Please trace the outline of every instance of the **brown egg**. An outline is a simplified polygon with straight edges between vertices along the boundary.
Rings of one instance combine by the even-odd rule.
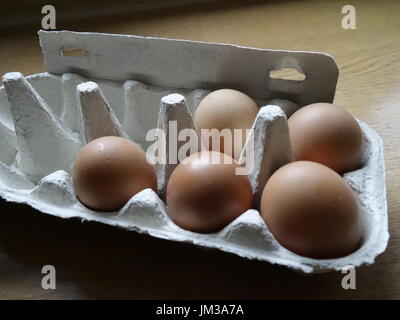
[[[171,218],[176,224],[185,229],[202,233],[210,233],[215,232],[221,229],[247,210],[251,208],[252,200],[252,190],[247,176],[243,175],[236,175],[236,168],[240,168],[230,156],[214,151],[204,151],[190,156],[177,166],[170,177],[166,193],[168,210]]]
[[[289,118],[288,122],[294,155],[296,160],[306,160],[318,162],[327,166],[339,173],[343,173],[357,169],[361,166],[362,148],[363,135],[360,126],[352,115],[345,110],[335,105],[327,103],[316,103],[304,107],[297,111]]]
[[[198,130],[205,129],[216,129],[220,131],[224,129],[229,130],[231,138],[226,142],[230,147],[227,149],[224,148],[225,139],[219,135],[219,132],[210,132],[210,136],[201,134],[203,143],[208,146],[208,150],[224,152],[238,160],[241,151],[246,141],[247,137],[246,129],[250,129],[252,126],[260,107],[248,96],[240,91],[229,89],[220,89],[209,94],[201,101],[196,111],[194,118],[195,125]],[[233,129],[240,129],[243,131],[235,138]],[[220,142],[220,146],[212,146],[213,139]]]
[[[82,148],[76,157],[73,168],[73,183],[76,195],[82,203],[93,210],[104,211],[114,211],[119,209],[134,195],[144,189],[149,188],[156,190],[156,176],[152,165],[147,162],[145,153],[140,147],[131,141],[123,138],[111,136],[107,136],[93,140]]]
[[[350,254],[358,248],[361,240],[362,232],[358,202],[352,190],[336,172],[325,166],[314,162],[304,161],[297,161],[288,164],[277,170],[269,179],[262,194],[261,205],[261,213],[270,230],[280,244],[290,250],[300,255],[315,258],[337,258]]]

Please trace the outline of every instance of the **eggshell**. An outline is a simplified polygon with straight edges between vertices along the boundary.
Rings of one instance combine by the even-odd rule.
[[[143,189],[150,188],[156,191],[156,176],[152,165],[147,162],[145,153],[139,146],[129,140],[123,138],[111,136],[97,138],[83,147],[78,154],[75,160],[73,168],[73,183],[76,195],[83,204],[92,209],[102,211],[114,211],[121,208],[131,197]]]
[[[257,104],[248,96],[240,91],[229,89],[221,89],[210,93],[199,104],[194,117],[195,125],[200,132],[203,142],[209,150],[224,152],[238,160],[242,149],[246,141],[247,135],[246,129],[251,128],[259,110]],[[219,132],[211,133],[211,138],[201,132],[202,129],[216,129],[220,131],[227,129],[231,132],[231,140],[226,142],[223,136],[220,140]],[[234,129],[241,129],[242,133],[235,138]],[[220,141],[219,147],[212,145],[213,138]],[[224,143],[229,144],[230,148],[224,148]]]
[[[362,233],[359,204],[351,189],[337,173],[325,166],[314,162],[304,161],[298,161],[286,165],[277,170],[268,181],[262,195],[261,204],[261,213],[270,230],[281,245],[298,254],[313,258],[337,258],[350,254],[359,247]]]
[[[288,122],[294,155],[296,160],[306,160],[318,162],[327,166],[339,173],[351,171],[360,168],[361,164],[363,137],[361,129],[355,118],[347,111],[335,105],[327,103],[316,103],[304,107],[297,111],[289,118]]]
[[[170,178],[167,188],[167,204],[169,213],[172,220],[181,227],[188,230],[201,233],[210,233],[218,231],[227,225],[244,212],[251,208],[252,200],[252,191],[250,183],[246,175],[237,175],[236,170],[239,166],[230,156],[214,151],[205,151],[193,155],[185,159],[173,172]]]

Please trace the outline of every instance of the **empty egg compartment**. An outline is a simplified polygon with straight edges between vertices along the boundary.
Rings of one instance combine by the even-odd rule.
[[[136,78],[118,79],[121,75],[111,70],[108,76],[97,74],[98,65],[94,71],[89,69],[94,65],[71,59],[62,72],[47,73],[25,77],[15,72],[4,76],[5,87],[0,87],[0,147],[6,151],[0,154],[0,195],[7,200],[26,203],[43,212],[66,218],[76,217],[85,220],[96,221],[170,240],[189,242],[197,245],[218,249],[251,259],[256,259],[282,265],[308,273],[335,270],[339,270],[348,264],[356,266],[372,263],[377,255],[384,251],[388,241],[386,200],[382,143],[378,135],[364,123],[359,120],[365,139],[365,164],[361,169],[344,174],[344,178],[355,191],[362,206],[364,221],[364,241],[360,249],[344,258],[321,260],[301,257],[283,248],[274,238],[257,210],[248,210],[221,231],[213,234],[200,234],[181,229],[170,220],[164,203],[161,199],[169,176],[175,165],[157,165],[158,195],[148,188],[132,197],[124,207],[117,212],[104,214],[87,209],[76,199],[72,185],[70,175],[73,159],[80,147],[96,137],[109,134],[127,137],[138,143],[146,150],[149,145],[145,135],[148,130],[157,127],[167,129],[170,120],[175,120],[181,128],[193,127],[192,115],[201,100],[209,91],[227,85],[223,83],[213,85],[202,80],[202,85],[191,86],[194,80],[186,79],[188,85],[184,87],[178,83],[180,72],[162,74],[166,79],[155,79],[154,84],[146,84],[143,75]],[[305,104],[321,101],[331,102],[333,98],[332,88],[325,88],[325,97],[315,96],[297,98],[295,94],[257,95],[258,87],[248,94],[253,96],[261,108],[253,126],[254,145],[245,145],[239,161],[244,162],[249,152],[256,161],[250,179],[257,203],[263,187],[271,173],[292,159],[285,112],[290,115],[293,110]],[[91,43],[92,48],[85,48],[89,54],[97,49],[92,40],[102,37],[101,53],[108,42],[115,40],[134,53],[146,48],[160,49],[164,44],[177,48],[194,45],[204,53],[227,45],[198,43],[182,41],[125,36],[48,32],[42,34],[42,44],[48,69],[59,68],[56,58],[49,56],[54,46],[60,60],[59,46],[81,47],[85,43]],[[270,50],[231,47],[245,50],[242,59],[247,59],[257,52],[265,56]],[[315,53],[304,53],[311,68]],[[245,76],[241,78],[232,78],[238,83],[247,81]],[[117,71],[122,64],[112,59]],[[172,86],[160,85],[169,79]],[[152,60],[152,64],[160,64],[164,61]],[[105,69],[110,69],[109,62],[105,62]],[[336,78],[329,83],[336,85]],[[242,89],[231,82],[232,87]],[[80,71],[78,75],[69,71]],[[315,79],[309,85],[316,85]],[[196,62],[190,67],[196,68]]]

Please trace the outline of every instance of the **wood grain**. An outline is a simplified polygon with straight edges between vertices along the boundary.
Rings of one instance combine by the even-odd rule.
[[[3,28],[21,26],[40,26],[42,16],[41,12],[43,7],[48,4],[52,5],[56,8],[57,14],[57,22],[62,23],[66,21],[73,21],[79,19],[84,19],[88,18],[97,19],[102,19],[114,16],[117,14],[138,13],[163,8],[170,8],[190,5],[196,3],[201,3],[219,0],[91,0],[79,1],[57,0],[47,1],[49,0],[2,0],[0,4],[0,29]]]
[[[245,260],[232,255],[156,239],[94,223],[81,223],[77,221],[65,221],[40,213],[29,208],[1,201],[0,246],[0,298],[41,299],[131,298],[136,299],[159,298],[207,298],[211,299],[238,298],[274,299],[278,298],[333,299],[400,299],[400,257],[399,242],[400,224],[399,171],[400,79],[400,1],[368,1],[354,0],[350,2],[357,9],[357,30],[344,30],[341,26],[341,9],[348,1],[268,1],[256,2],[246,1],[247,5],[231,1],[121,16],[105,20],[89,20],[57,25],[59,29],[121,33],[224,42],[264,48],[320,51],[330,53],[335,57],[340,69],[340,75],[335,102],[366,122],[379,133],[384,141],[391,240],[387,249],[371,266],[357,269],[357,290],[342,290],[341,285],[342,273],[333,273],[310,276],[299,275],[283,268],[259,262]],[[16,29],[0,35],[0,73],[15,71],[31,74],[44,71],[36,31],[31,29]],[[47,291],[40,288],[41,266],[52,263],[57,269],[57,290]]]

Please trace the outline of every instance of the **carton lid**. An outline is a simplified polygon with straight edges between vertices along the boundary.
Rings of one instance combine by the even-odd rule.
[[[211,90],[222,88],[231,88],[243,91],[254,98],[265,99],[281,98],[290,100],[301,105],[319,102],[333,102],[338,76],[338,68],[333,58],[328,54],[312,52],[259,49],[227,44],[166,39],[128,35],[62,31],[39,31],[40,42],[48,71],[55,74],[76,73],[87,77],[123,81],[133,79],[153,85],[182,88],[201,88]],[[274,79],[270,78],[270,71],[291,68],[305,75],[305,80],[294,80]]]

